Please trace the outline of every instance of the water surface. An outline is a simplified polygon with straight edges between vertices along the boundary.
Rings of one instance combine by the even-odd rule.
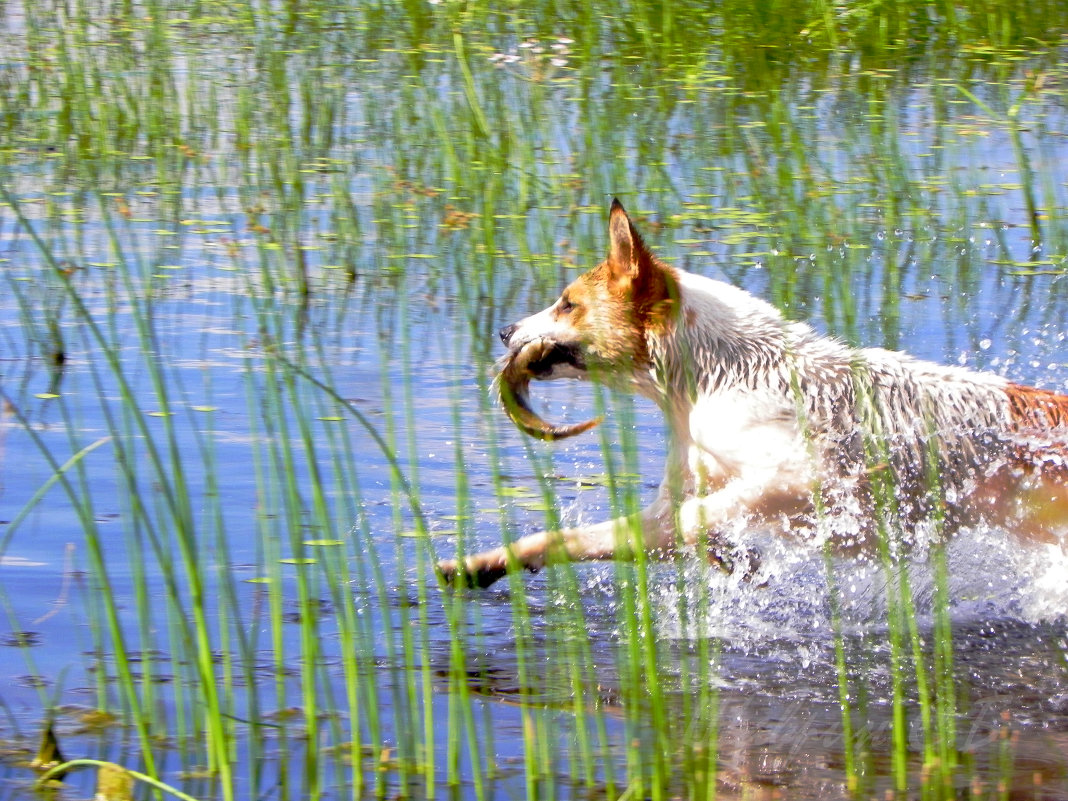
[[[570,279],[604,256],[608,202],[618,195],[665,261],[740,285],[832,335],[1068,391],[1063,14],[1000,39],[981,37],[963,15],[953,29],[967,46],[944,44],[948,21],[908,19],[896,45],[851,19],[831,38],[811,19],[754,20],[748,11],[681,9],[673,27],[580,12],[519,19],[439,4],[411,13],[324,5],[298,10],[153,6],[132,12],[7,4],[2,28],[3,182],[10,198],[0,219],[0,560],[6,627],[0,648],[5,795],[30,797],[28,759],[50,708],[65,756],[106,758],[143,771],[149,736],[159,777],[201,798],[454,792],[466,798],[700,795],[813,798],[883,795],[906,770],[910,794],[932,791],[919,685],[946,668],[955,697],[937,731],[955,742],[955,793],[1068,799],[1068,560],[1062,548],[1021,551],[1003,531],[976,530],[947,551],[953,664],[940,663],[938,577],[922,560],[911,567],[916,643],[894,653],[887,574],[877,563],[835,562],[841,620],[837,639],[826,565],[818,552],[766,543],[765,586],[741,583],[689,559],[637,572],[609,564],[556,568],[475,594],[440,594],[429,561],[547,526],[603,519],[628,498],[649,499],[663,470],[664,430],[652,406],[563,383],[537,390],[550,418],[580,419],[607,403],[606,426],[567,444],[532,444],[510,427],[489,393],[500,327],[547,305]],[[234,776],[212,771],[206,708],[222,718]],[[79,797],[92,792],[91,774],[69,777]]]

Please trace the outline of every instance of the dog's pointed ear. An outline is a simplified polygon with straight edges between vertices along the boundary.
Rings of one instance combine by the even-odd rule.
[[[611,207],[609,225],[610,245],[609,258],[617,274],[626,274],[633,269],[637,261],[635,247],[636,234],[623,206],[618,199],[613,199]]]
[[[614,199],[611,207],[609,224],[610,248],[608,260],[614,279],[634,279],[642,272],[655,263],[655,259],[644,243],[640,235],[629,218],[624,208],[618,199]]]

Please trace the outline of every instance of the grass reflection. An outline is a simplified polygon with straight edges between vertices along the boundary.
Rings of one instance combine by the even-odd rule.
[[[773,784],[798,795],[993,796],[1032,780],[1014,776],[1011,737],[991,752],[957,748],[973,695],[958,666],[949,565],[937,560],[930,583],[884,565],[885,605],[862,633],[850,618],[848,577],[828,569],[817,606],[832,634],[783,647],[769,631],[748,651],[708,622],[733,595],[688,563],[561,567],[483,595],[439,592],[432,561],[569,519],[637,509],[655,470],[657,433],[640,404],[582,389],[566,399],[608,414],[611,424],[572,451],[522,442],[491,403],[498,327],[541,306],[604,250],[604,216],[609,198],[620,195],[662,253],[683,268],[725,276],[843,338],[986,366],[1048,385],[1064,384],[1065,257],[1064,10],[1055,2],[621,4],[606,15],[588,4],[403,3],[6,2],[0,23],[0,235],[1,459],[5,470],[0,556],[53,555],[77,543],[79,607],[1,659],[57,690],[17,694],[9,709],[57,707],[64,753],[120,763],[199,798],[386,796],[690,798],[757,795]],[[778,665],[810,659],[817,678],[791,673],[821,731],[795,739],[774,702],[784,683]],[[64,709],[76,687],[80,702],[120,719],[124,728],[86,734]],[[1064,644],[1033,628],[1051,676],[1050,697],[1064,692]],[[3,590],[14,631],[37,617],[16,589]],[[1018,693],[985,732],[1021,731]],[[35,723],[15,711],[10,741]],[[20,581],[28,568],[3,561],[0,569]],[[561,478],[594,473],[584,490]]]

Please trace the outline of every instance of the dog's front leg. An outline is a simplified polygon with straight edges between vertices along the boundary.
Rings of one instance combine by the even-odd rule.
[[[438,571],[448,583],[464,583],[474,587],[487,587],[512,570],[525,569],[535,573],[546,564],[565,561],[584,561],[617,558],[632,558],[637,549],[667,552],[673,545],[673,529],[660,503],[655,503],[639,513],[592,525],[542,532],[523,537],[508,545],[472,555],[462,560],[444,560],[438,563]]]
[[[812,512],[812,490],[803,480],[788,481],[777,475],[776,480],[768,482],[736,479],[712,494],[688,499],[680,505],[678,520],[680,538],[684,544],[702,549],[710,562],[731,573],[741,569],[745,578],[751,578],[760,566],[760,554],[752,549],[740,548],[722,536],[722,532],[738,520],[750,523],[784,522],[791,526]]]

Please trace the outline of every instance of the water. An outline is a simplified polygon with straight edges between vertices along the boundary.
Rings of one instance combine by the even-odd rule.
[[[19,206],[0,215],[0,588],[7,624],[0,632],[0,746],[5,798],[30,797],[28,760],[49,707],[65,754],[146,767],[127,688],[145,705],[160,777],[199,797],[227,795],[206,772],[205,696],[193,633],[202,624],[235,752],[234,797],[381,794],[421,795],[454,781],[459,797],[577,797],[626,789],[625,777],[652,773],[657,752],[671,765],[668,795],[699,786],[697,765],[716,743],[715,785],[724,797],[849,797],[847,750],[862,764],[859,793],[873,798],[894,786],[895,691],[904,694],[908,787],[918,795],[925,735],[910,642],[896,691],[885,571],[861,560],[835,562],[853,739],[845,735],[827,569],[818,551],[765,541],[761,581],[744,583],[692,560],[650,567],[648,578],[611,564],[556,568],[456,600],[437,591],[426,560],[544,527],[543,477],[563,523],[599,521],[613,512],[606,463],[641,500],[652,496],[663,469],[664,429],[650,404],[609,397],[605,429],[568,443],[531,445],[488,398],[499,328],[541,307],[606,249],[606,207],[621,195],[653,250],[672,264],[739,284],[835,336],[1068,390],[1065,173],[1062,47],[1006,43],[996,56],[929,47],[896,73],[897,52],[804,51],[765,59],[725,31],[653,46],[608,33],[523,32],[461,21],[463,53],[434,7],[402,21],[417,43],[376,40],[382,20],[323,4],[334,23],[262,13],[215,18],[172,12],[163,32],[143,18],[78,27],[52,6],[4,9],[4,106],[28,112],[4,118],[3,182]],[[1003,531],[966,531],[947,549],[960,793],[1068,799],[1068,559],[1061,548],[1019,549]],[[938,625],[937,581],[923,561],[910,565],[919,651],[933,681]],[[585,419],[600,397],[587,386],[535,387],[548,419]],[[130,41],[154,54],[147,68],[124,62]],[[1021,98],[1022,159],[1006,113]],[[651,630],[635,624],[637,595],[649,599]],[[96,77],[83,106],[74,65]],[[91,773],[68,778],[79,797],[92,793]],[[654,641],[655,673],[642,660]]]

